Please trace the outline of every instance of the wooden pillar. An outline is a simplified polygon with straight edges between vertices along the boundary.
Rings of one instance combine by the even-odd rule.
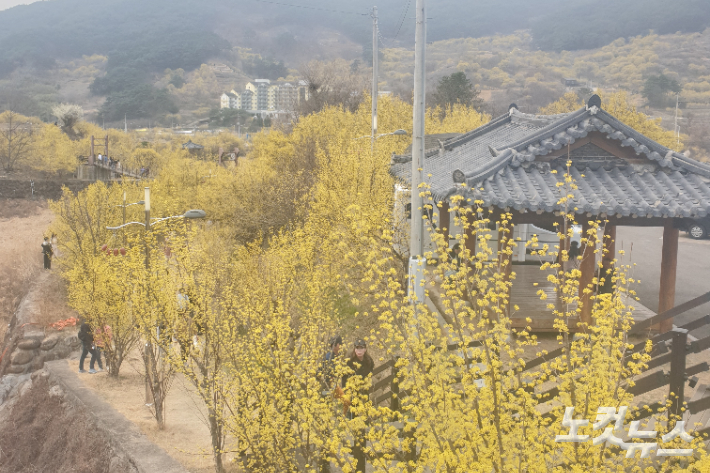
[[[91,135],[90,144],[90,148],[89,165],[93,165],[95,160],[95,152],[94,141],[94,137],[95,136]]]
[[[674,307],[675,305],[675,294],[679,229],[674,227],[673,219],[668,218],[664,225],[662,249],[662,254],[658,313],[660,314]],[[657,331],[660,333],[666,333],[672,329],[673,319],[671,318],[663,321],[659,324],[653,326],[651,331]]]
[[[571,242],[567,234],[568,227],[568,223],[565,218],[561,220],[558,227],[557,226],[559,233],[563,236],[560,238],[558,258],[558,263],[560,263],[560,267],[559,271],[563,273],[566,269],[563,261],[562,260],[562,255],[563,251],[569,252]]]
[[[105,146],[104,153],[107,158],[109,155],[109,138],[108,133],[105,137]]]
[[[570,246],[570,240],[567,236],[567,220],[563,218],[559,223],[558,230],[561,235],[559,242],[559,247],[557,261],[559,265],[558,272],[558,277],[560,281],[560,288],[556,293],[556,301],[557,309],[561,312],[565,312],[565,306],[563,300],[563,293],[562,289],[565,284],[565,273],[569,266],[569,262],[565,263],[562,257],[564,251],[569,252]]]
[[[468,227],[465,231],[466,238],[465,243],[465,247],[469,250],[472,257],[475,256],[476,250],[476,234],[474,231],[474,224],[476,220],[475,213],[471,213],[467,215]]]
[[[609,223],[605,224],[604,243],[604,247],[608,250],[608,254],[611,260],[615,259],[616,257],[615,243],[616,237],[616,225]]]
[[[497,245],[499,264],[500,269],[503,276],[503,280],[507,283],[510,279],[512,268],[512,255],[507,255],[508,244],[513,234],[513,228],[512,221],[509,220],[507,224],[499,223],[498,232],[498,243]],[[505,308],[505,316],[510,317],[512,302],[508,296],[508,304]],[[509,297],[511,292],[508,288],[506,292]]]
[[[579,282],[579,296],[581,308],[580,319],[580,323],[585,323],[591,326],[592,322],[592,305],[591,296],[594,289],[592,286],[592,292],[585,293],[585,289],[589,289],[592,283],[595,271],[596,255],[594,254],[595,246],[594,242],[590,240],[587,244],[583,244],[581,250],[583,249],[583,258],[580,265],[581,276]],[[584,221],[582,227],[582,238],[589,238],[587,233],[591,227],[587,221]]]
[[[450,235],[450,218],[449,205],[448,201],[443,201],[439,207],[438,205],[439,218],[438,225],[444,237],[446,244],[447,249],[449,245]]]

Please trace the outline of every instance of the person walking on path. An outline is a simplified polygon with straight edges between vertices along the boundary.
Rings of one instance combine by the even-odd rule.
[[[367,379],[372,375],[374,368],[374,361],[367,352],[367,347],[366,342],[362,339],[358,339],[355,343],[354,349],[347,363],[348,371],[343,377],[342,384],[350,394],[351,401],[357,406],[366,402],[369,394],[369,390],[366,383]],[[353,433],[355,438],[352,452],[357,464],[355,472],[365,473],[366,463],[365,445],[366,441],[364,430],[358,430]],[[354,418],[355,414],[350,410],[350,417]],[[350,407],[346,402],[345,411]],[[349,387],[348,380],[352,380]]]
[[[367,379],[372,373],[374,369],[374,361],[367,352],[367,347],[366,342],[362,339],[358,339],[355,343],[354,348],[347,363],[348,372],[342,376],[342,386],[348,388],[351,394],[351,399],[357,396],[363,398],[361,402],[368,396],[369,390],[364,385]],[[350,386],[348,386],[348,381],[352,378],[354,378]]]
[[[99,368],[98,371],[103,371],[103,368],[101,356],[101,352],[105,349],[105,345],[111,343],[112,335],[111,329],[109,325],[105,325],[103,329],[97,328],[94,333],[94,348]],[[90,366],[90,368],[93,368],[93,362]]]
[[[85,322],[81,324],[81,325],[78,337],[82,343],[82,352],[80,358],[79,369],[79,373],[87,373],[84,369],[84,362],[87,355],[91,352],[90,368],[89,373],[93,374],[97,372],[94,368],[96,359],[96,351],[94,347],[94,337],[90,325]],[[99,363],[100,368],[102,368],[100,361]]]
[[[43,242],[41,246],[42,247],[42,251],[44,258],[44,269],[48,270],[51,269],[51,261],[53,254],[52,243],[50,242],[48,237],[45,237]]]

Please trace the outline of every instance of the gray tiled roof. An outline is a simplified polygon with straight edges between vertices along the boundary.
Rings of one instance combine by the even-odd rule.
[[[695,174],[658,168],[654,171],[626,166],[615,165],[596,169],[571,167],[570,173],[579,188],[573,192],[577,213],[585,213],[630,216],[640,216],[703,217],[710,214],[710,188],[707,181]],[[562,195],[557,183],[563,181],[567,169],[563,166],[554,167],[547,163],[532,162],[516,167],[508,166],[476,185],[473,191],[469,190],[468,194],[484,201],[486,205],[521,210],[553,212],[562,208],[557,203]],[[558,172],[551,173],[552,168]]]
[[[590,144],[578,149],[572,156],[573,164],[571,172],[579,188],[574,193],[577,212],[583,212],[644,216],[695,217],[710,214],[710,167],[671,150],[640,134],[596,106],[588,106],[570,114],[542,116],[524,114],[514,109],[484,126],[462,136],[445,142],[443,148],[427,154],[423,167],[435,199],[441,200],[457,193],[481,199],[488,205],[549,212],[560,210],[558,181],[563,180],[566,159],[536,160],[595,131],[599,131],[622,147],[630,147],[642,159],[631,162],[614,156]],[[391,173],[408,182],[411,174],[411,156],[394,156]]]
[[[504,115],[469,133],[445,141],[443,154],[437,148],[432,151],[427,150],[423,168],[425,176],[432,175],[428,180],[435,194],[448,194],[454,184],[452,180],[452,173],[458,169],[464,170],[477,169],[494,160],[489,148],[505,149],[507,144],[521,139],[549,124],[552,118],[523,114],[512,108],[511,113]],[[407,182],[411,180],[411,155],[395,156],[391,172],[397,177]],[[555,118],[566,116],[566,114],[553,116]]]

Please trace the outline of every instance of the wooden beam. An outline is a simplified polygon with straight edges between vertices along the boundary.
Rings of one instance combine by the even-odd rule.
[[[660,313],[648,319],[643,320],[635,324],[631,329],[631,333],[642,333],[651,327],[667,319],[671,319],[688,311],[706,303],[710,302],[710,291],[691,300],[678,305],[669,310]],[[709,343],[706,348],[710,348],[710,343]]]
[[[602,221],[608,220],[608,224],[619,226],[654,227],[662,227],[666,225],[670,219],[676,227],[681,228],[685,219],[681,218],[673,218],[653,217],[649,218],[641,216],[634,218],[630,216],[626,217],[618,217],[611,215],[606,217],[596,216],[588,216],[585,214],[576,214],[575,219],[580,223],[586,220],[593,220],[598,219]],[[526,223],[552,230],[554,222],[559,222],[561,217],[551,213],[544,212],[540,214],[533,212],[528,212],[522,213],[518,211],[513,211],[513,217],[516,224],[522,224]]]
[[[583,247],[583,258],[580,264],[580,268],[581,274],[579,282],[579,294],[581,309],[580,322],[591,326],[592,322],[592,304],[590,291],[585,293],[585,289],[589,289],[592,284],[596,266],[595,243],[590,239]],[[587,232],[591,227],[586,220],[582,226],[582,238],[588,238]],[[592,287],[592,291],[595,289]]]
[[[663,236],[661,269],[658,313],[663,313],[673,308],[675,304],[675,297],[678,247],[679,231],[673,224],[672,220],[669,218],[664,227]],[[673,319],[669,318],[652,327],[652,331],[656,331],[663,333],[670,331],[673,324]]]
[[[504,277],[504,281],[507,283],[510,279],[512,271],[512,255],[507,254],[508,245],[512,237],[513,231],[512,226],[509,221],[507,225],[499,224],[498,235],[498,253],[499,267]],[[507,316],[510,316],[510,299],[508,296],[508,305],[506,308]],[[511,291],[507,290],[509,296]]]

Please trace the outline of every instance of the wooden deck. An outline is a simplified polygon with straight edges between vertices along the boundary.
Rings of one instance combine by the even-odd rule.
[[[511,314],[513,328],[523,328],[529,325],[533,331],[555,331],[553,327],[554,319],[552,312],[547,306],[556,302],[556,294],[553,284],[546,279],[550,271],[541,271],[538,265],[513,265],[513,271],[515,275],[511,297],[511,305],[517,305],[519,309]],[[633,307],[633,318],[637,321],[644,320],[657,314],[638,302],[626,296],[624,303]],[[580,320],[575,317],[570,317],[570,326]],[[543,291],[546,296],[546,300],[541,300],[539,291]],[[527,317],[531,319],[532,323],[526,322]]]

